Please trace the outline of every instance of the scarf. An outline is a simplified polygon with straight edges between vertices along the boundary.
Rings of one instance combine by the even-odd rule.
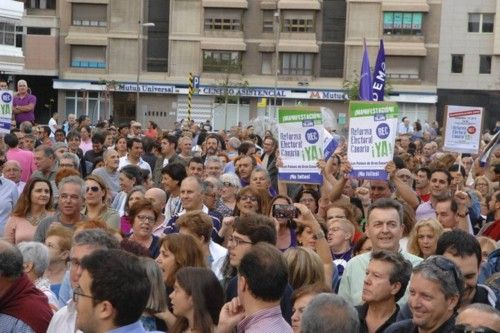
[[[46,332],[53,313],[48,303],[47,297],[38,289],[37,289],[24,273],[20,278],[17,279],[14,283],[0,298],[0,313],[12,316],[22,321],[32,328],[37,333],[42,333]]]

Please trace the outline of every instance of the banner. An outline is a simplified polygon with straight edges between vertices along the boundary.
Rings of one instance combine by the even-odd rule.
[[[13,91],[0,91],[0,133],[10,133],[13,105]]]
[[[349,126],[348,159],[352,167],[352,171],[351,176],[358,178],[387,180],[387,174],[385,171],[386,164],[393,159],[394,147],[399,115],[399,108],[396,103],[384,102],[353,102],[349,103],[349,113],[350,119]]]
[[[368,55],[366,45],[366,40],[364,43],[364,50],[360,75],[359,88],[359,96],[360,100],[372,100],[372,92],[371,73]]]
[[[446,108],[446,116],[445,137],[443,149],[447,151],[476,154],[479,152],[481,135],[481,129],[483,113],[483,108],[479,107],[460,106],[448,105]]]
[[[322,116],[320,108],[296,107],[280,107],[277,112],[278,116],[278,138],[280,155],[283,162],[283,167],[279,169],[279,179],[286,182],[297,183],[322,184],[323,179],[316,165],[318,159],[323,158],[324,130],[322,122]]]
[[[379,51],[377,56],[376,63],[374,70],[372,84],[372,91],[373,101],[384,101],[384,94],[386,75],[385,52],[383,40],[381,38],[380,43]]]

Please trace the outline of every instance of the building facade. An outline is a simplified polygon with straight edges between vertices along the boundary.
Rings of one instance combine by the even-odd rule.
[[[16,73],[21,71],[24,67],[24,59],[22,47],[16,43],[17,36],[16,33],[21,26],[21,22],[24,9],[22,3],[10,0],[7,0],[0,2],[0,70],[4,76],[10,73]]]
[[[443,5],[441,31],[440,60],[438,71],[438,118],[443,116],[446,105],[457,105],[485,107],[485,114],[483,125],[485,129],[495,126],[495,122],[500,119],[500,113],[499,109],[500,101],[500,33],[498,29],[499,23],[500,1],[491,0],[468,1],[464,0],[444,0]],[[453,34],[446,33],[453,30]]]
[[[188,115],[188,85],[190,74],[198,81],[192,100],[192,117],[197,121],[212,120],[217,130],[258,117],[274,118],[275,105],[296,105],[319,106],[328,110],[336,121],[334,127],[343,125],[347,108],[344,80],[350,78],[360,67],[363,38],[366,38],[373,64],[381,37],[386,42],[387,64],[392,93],[387,99],[399,102],[403,114],[414,120],[434,119],[435,112],[441,0],[392,1],[388,0],[362,1],[358,0],[72,0],[59,2],[56,10],[59,17],[59,76],[52,85],[58,92],[58,110],[62,113],[88,114],[94,121],[112,116],[118,123],[134,119],[144,122],[148,119],[156,121],[161,127],[168,128]]]

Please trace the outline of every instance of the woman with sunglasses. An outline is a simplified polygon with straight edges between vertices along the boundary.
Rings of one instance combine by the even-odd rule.
[[[35,177],[29,180],[19,198],[14,209],[5,226],[4,237],[13,244],[17,244],[23,241],[32,241],[39,222],[44,218],[53,215],[52,204],[53,195],[52,188],[49,182],[45,179]]]
[[[86,188],[85,199],[85,204],[84,215],[87,215],[89,219],[98,219],[106,222],[107,226],[116,230],[120,230],[120,216],[116,210],[108,206],[108,189],[102,178],[96,175],[88,175],[85,181]]]
[[[158,236],[153,235],[153,227],[156,221],[158,213],[155,210],[151,201],[147,199],[140,199],[134,203],[129,210],[129,216],[132,223],[132,233],[129,238],[129,239],[138,243],[149,250],[149,253],[152,258],[158,257],[160,250],[160,240]]]

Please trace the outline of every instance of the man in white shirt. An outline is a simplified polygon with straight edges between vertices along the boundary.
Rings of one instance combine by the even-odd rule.
[[[119,165],[118,169],[120,169],[127,165],[133,165],[137,166],[142,169],[148,170],[151,174],[151,168],[149,164],[141,158],[143,151],[143,144],[141,140],[137,138],[131,138],[127,140],[127,151],[128,149],[127,155],[120,158]]]

